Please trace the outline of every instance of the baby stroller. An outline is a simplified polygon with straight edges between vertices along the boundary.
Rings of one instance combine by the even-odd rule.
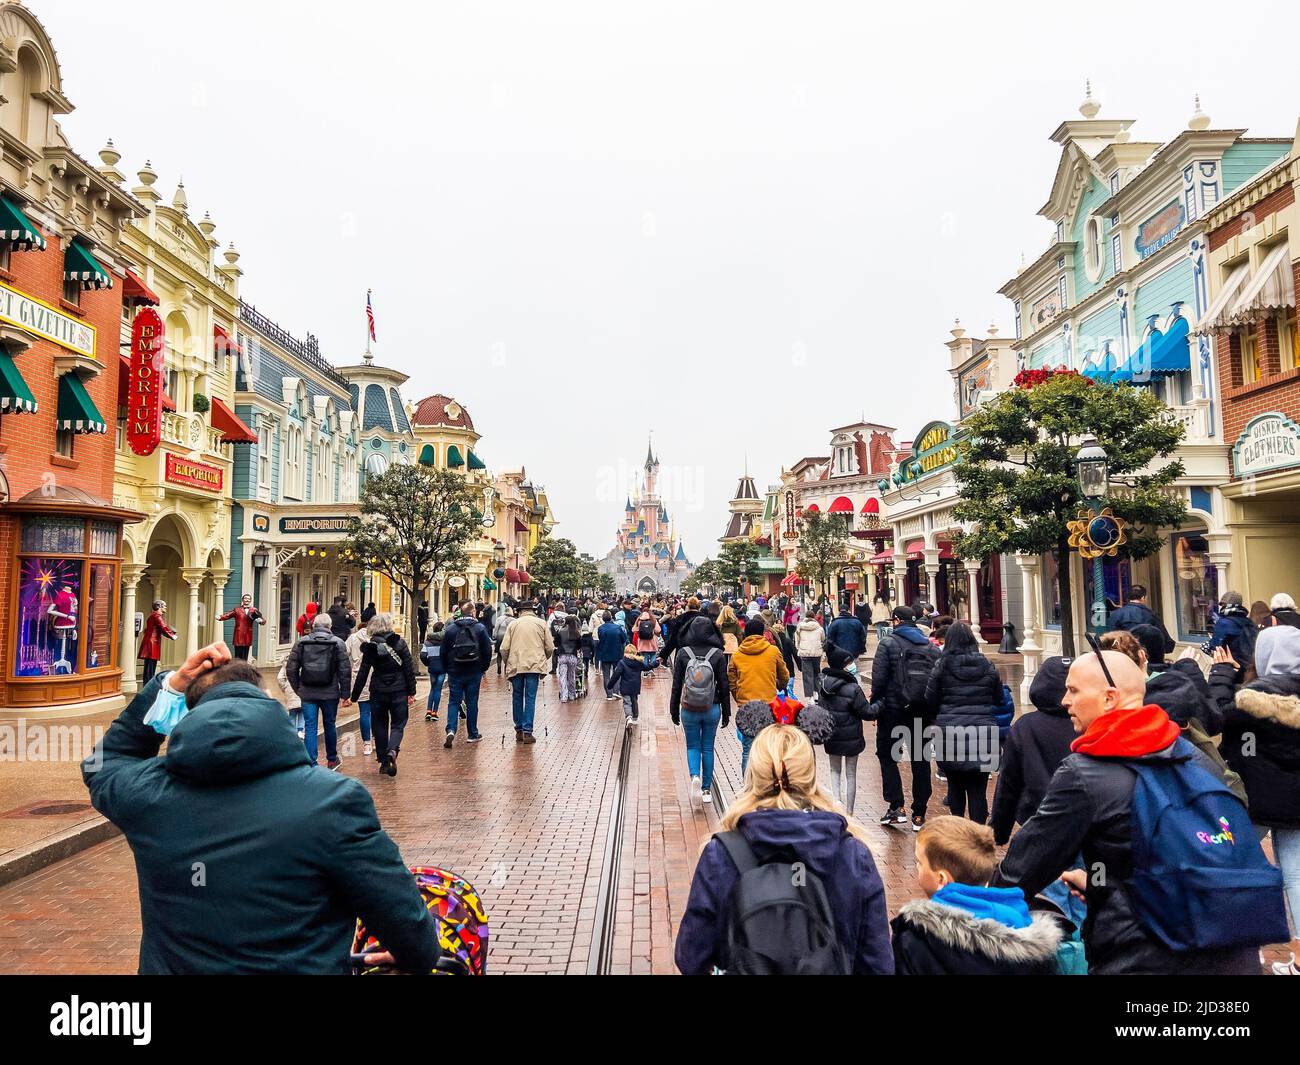
[[[488,920],[479,896],[472,885],[454,874],[435,868],[420,867],[411,870],[427,907],[438,923],[440,943],[444,953],[435,970],[435,975],[485,975],[489,940]],[[368,975],[392,972],[386,966],[365,966],[364,956],[385,950],[378,940],[369,934],[359,919],[351,952],[354,974]]]

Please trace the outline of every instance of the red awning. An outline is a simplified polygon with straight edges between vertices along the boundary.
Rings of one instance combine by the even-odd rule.
[[[515,584],[521,583],[519,571],[512,568],[507,568],[505,578],[508,583]]]
[[[228,443],[258,443],[258,437],[220,398],[212,397],[211,402],[211,415],[212,425],[222,433],[222,441]]]
[[[515,531],[521,533],[528,533],[530,529],[529,525],[516,517],[515,522]]]
[[[920,561],[924,560],[924,540],[918,540],[908,544],[905,551],[908,561]]]
[[[894,555],[892,547],[878,553],[869,560],[869,564],[876,565],[881,565],[892,564]]]
[[[144,305],[157,306],[161,303],[160,298],[131,270],[127,269],[123,287],[123,302],[131,306],[139,306]]]
[[[879,500],[872,498],[868,498],[861,511],[862,515],[878,515],[880,512],[880,507]]]
[[[805,512],[810,513],[820,513],[820,509],[817,504],[813,504],[805,508]]]
[[[939,557],[941,561],[950,561],[956,559],[951,542],[941,542],[939,546],[940,548],[940,553]]]
[[[839,497],[831,506],[829,510],[829,514],[846,514],[851,515],[855,513],[855,509],[851,501],[846,497]]]
[[[807,582],[797,574],[791,574],[781,581],[781,587],[789,587],[804,586]]]
[[[228,333],[221,325],[214,325],[214,351],[218,357],[227,357],[232,354],[238,355],[242,353],[242,348]]]
[[[519,579],[518,583],[523,585],[532,584],[532,577],[525,571],[519,571]]]
[[[120,355],[118,393],[118,407],[124,407],[128,405],[130,367],[131,359],[125,355]],[[161,398],[161,407],[163,411],[173,412],[177,410],[176,403],[163,391]]]

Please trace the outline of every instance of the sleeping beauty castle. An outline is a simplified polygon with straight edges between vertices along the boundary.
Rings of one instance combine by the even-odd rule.
[[[599,570],[614,577],[616,591],[623,594],[652,595],[662,592],[677,592],[694,569],[674,531],[672,520],[659,494],[660,465],[651,444],[648,449],[640,487],[635,499],[628,499],[615,546],[598,565]]]

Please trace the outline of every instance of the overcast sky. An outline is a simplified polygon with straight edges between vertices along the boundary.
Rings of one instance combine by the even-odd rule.
[[[1258,136],[1292,136],[1300,107],[1289,41],[1300,27],[1293,4],[1256,1],[1245,33],[1225,3],[1142,4],[1018,5],[828,3],[444,3],[233,0],[211,4],[30,0],[54,39],[74,113],[62,119],[75,147],[90,158],[111,135],[131,176],[150,158],[168,201],[183,174],[194,217],[210,210],[220,239],[242,250],[243,296],[298,335],[315,332],[332,362],[355,363],[364,345],[366,288],[374,288],[379,360],[410,374],[409,399],[444,391],[470,409],[494,469],[522,465],[548,489],[564,535],[603,555],[622,515],[627,475],[642,463],[651,430],[668,479],[679,530],[695,562],[714,552],[745,459],[761,490],[802,455],[827,453],[828,429],[866,417],[911,432],[954,411],[944,343],[956,316],[976,336],[991,322],[1011,333],[1011,309],[996,289],[1046,246],[1050,227],[1039,217],[1059,156],[1047,135],[1076,112],[1089,76],[1105,118],[1135,118],[1134,139],[1164,141],[1185,127],[1197,91],[1216,128],[1245,127]]]

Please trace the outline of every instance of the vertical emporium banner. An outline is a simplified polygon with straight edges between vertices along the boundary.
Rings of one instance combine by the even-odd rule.
[[[145,456],[153,454],[161,441],[161,402],[165,331],[163,322],[156,309],[145,307],[137,313],[133,326],[127,402],[127,437],[129,445],[135,454]]]

